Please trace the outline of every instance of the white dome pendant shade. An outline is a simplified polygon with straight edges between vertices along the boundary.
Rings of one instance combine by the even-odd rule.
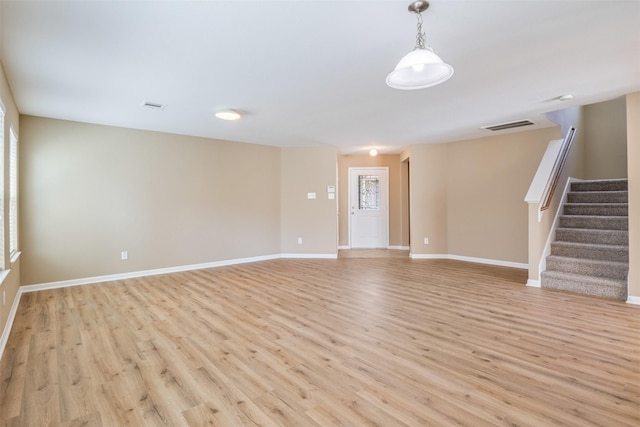
[[[425,10],[429,7],[429,3],[425,1],[416,1],[409,5],[409,11],[418,15],[418,31],[415,49],[403,57],[393,71],[387,76],[386,81],[387,85],[393,88],[403,90],[413,90],[427,88],[444,82],[450,78],[454,72],[453,67],[443,62],[441,58],[435,53],[431,47],[425,46],[424,35],[422,32],[422,21],[421,12]]]
[[[421,89],[437,85],[449,79],[454,73],[453,67],[443,62],[439,56],[430,49],[419,49],[414,50],[403,57],[393,71],[387,76],[386,81],[387,85],[393,88],[403,90],[410,90]]]

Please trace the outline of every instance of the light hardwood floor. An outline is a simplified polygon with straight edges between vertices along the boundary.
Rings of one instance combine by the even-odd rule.
[[[640,308],[622,302],[525,287],[526,271],[445,260],[411,260],[407,258],[340,258],[336,260],[277,260],[24,294],[1,364],[0,424],[15,426],[75,425],[98,426],[144,425],[297,426],[403,426],[501,425],[640,426]]]

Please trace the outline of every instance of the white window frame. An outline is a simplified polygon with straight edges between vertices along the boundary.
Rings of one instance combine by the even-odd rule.
[[[6,115],[6,111],[1,100],[0,101],[0,271],[6,268],[5,262],[4,225],[4,173],[5,169],[4,160],[5,134],[4,129]]]
[[[18,241],[18,136],[11,125],[9,130],[10,136],[9,165],[9,240],[9,250],[12,263],[19,252]]]

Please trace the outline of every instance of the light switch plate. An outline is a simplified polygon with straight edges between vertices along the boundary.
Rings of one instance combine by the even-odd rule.
[[[314,193],[308,193],[307,196],[308,199],[316,199],[316,193],[312,192]]]

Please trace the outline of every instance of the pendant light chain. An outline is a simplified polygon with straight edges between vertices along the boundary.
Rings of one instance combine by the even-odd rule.
[[[422,16],[420,12],[415,12],[417,15],[418,20],[417,29],[416,44],[414,48],[414,50],[419,49],[426,49],[425,44],[425,33],[422,32],[422,22],[423,24]]]

